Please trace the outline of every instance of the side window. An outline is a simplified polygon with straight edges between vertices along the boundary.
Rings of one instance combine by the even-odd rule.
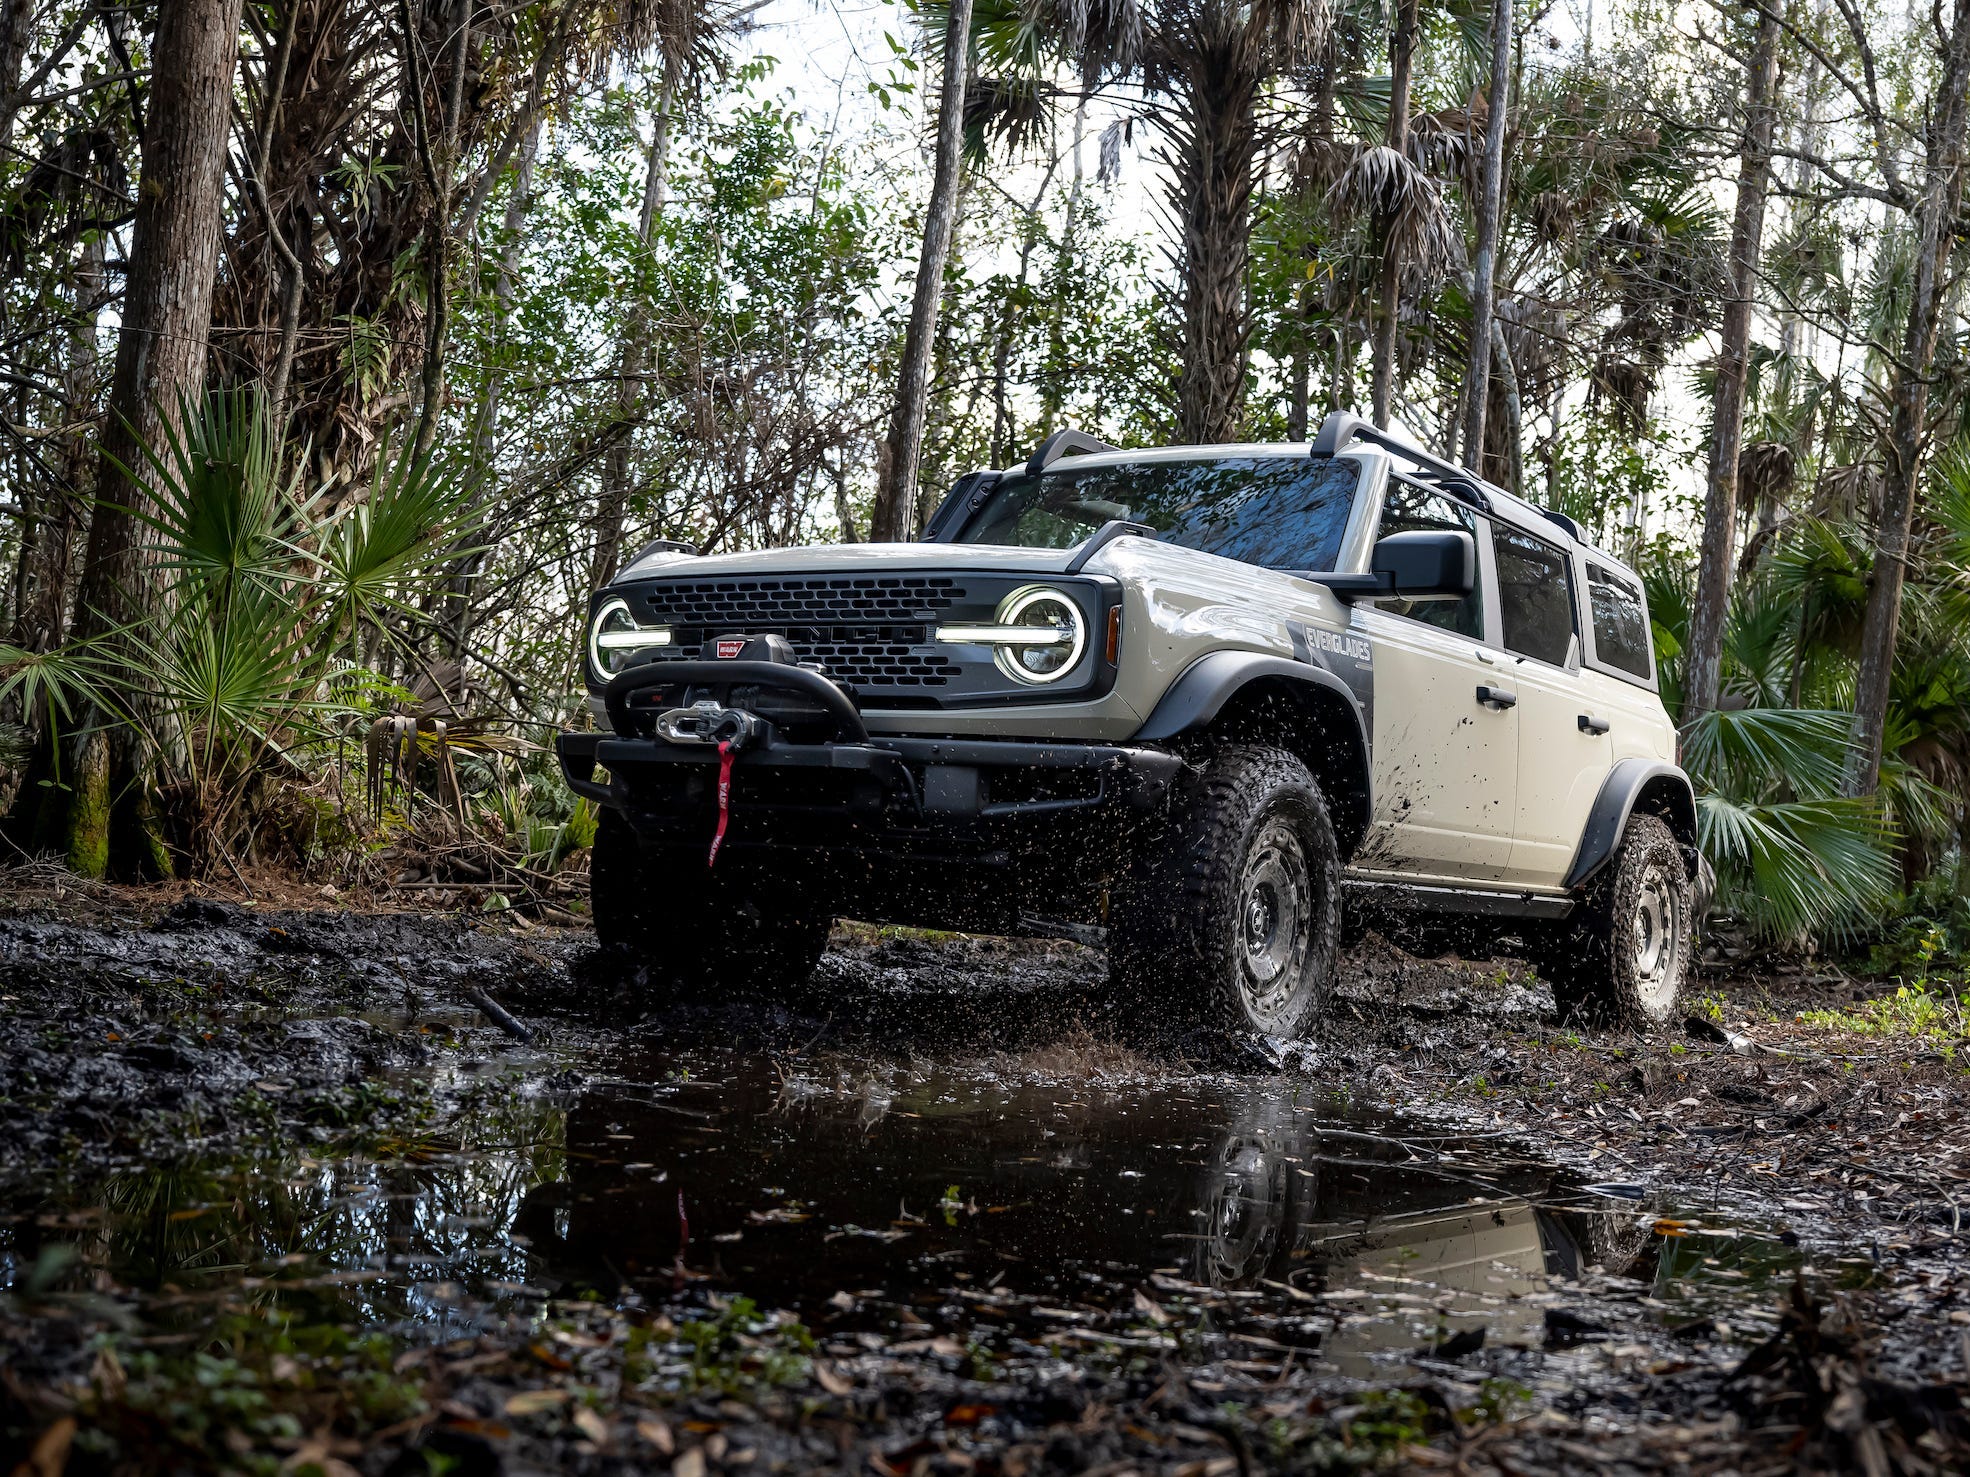
[[[1501,524],[1494,526],[1494,545],[1502,622],[1502,643],[1506,650],[1556,665],[1565,665],[1575,630],[1570,560],[1562,550],[1518,529]]]
[[[1634,581],[1590,561],[1587,565],[1589,600],[1597,662],[1648,682],[1651,676],[1651,640],[1643,592]]]
[[[1377,537],[1410,531],[1462,531],[1479,537],[1478,521],[1471,508],[1443,494],[1406,481],[1392,480],[1386,494]],[[1376,607],[1477,640],[1482,640],[1481,591],[1476,584],[1462,600],[1377,600]]]

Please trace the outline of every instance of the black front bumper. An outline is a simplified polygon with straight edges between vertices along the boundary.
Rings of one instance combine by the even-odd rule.
[[[1159,809],[1183,761],[1165,751],[1143,747],[1030,740],[870,737],[860,742],[787,740],[772,724],[762,724],[761,738],[735,757],[732,807],[735,818],[760,807],[775,814],[833,818],[853,827],[877,822],[887,829],[911,830],[951,823],[1020,819],[1118,806],[1142,813]],[[708,801],[720,760],[715,748],[601,733],[561,733],[556,748],[564,776],[574,792],[640,822],[680,810],[695,811],[693,791]],[[685,778],[682,787],[661,783],[665,778]]]
[[[986,852],[1041,822],[1115,812],[1142,814],[1160,811],[1184,762],[1165,750],[1148,746],[1027,740],[870,736],[852,700],[827,678],[797,667],[754,661],[694,661],[631,669],[612,681],[605,694],[614,733],[562,733],[556,743],[562,770],[574,792],[624,815],[648,843],[694,843],[712,822],[720,754],[712,744],[672,742],[653,734],[658,710],[704,698],[755,713],[757,734],[734,756],[729,846],[735,849],[813,846],[908,851],[916,844]],[[772,720],[791,701],[801,704],[801,719]]]

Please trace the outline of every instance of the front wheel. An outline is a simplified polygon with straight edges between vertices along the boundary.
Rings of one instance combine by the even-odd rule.
[[[1630,819],[1620,846],[1567,927],[1541,951],[1537,967],[1552,985],[1562,1015],[1645,1030],[1669,1023],[1679,1015],[1688,968],[1694,916],[1693,890],[1682,847],[1660,817],[1638,814]]]
[[[1128,994],[1163,1006],[1179,1018],[1294,1040],[1309,1033],[1325,1013],[1339,954],[1342,923],[1341,855],[1320,785],[1296,756],[1277,748],[1227,745],[1179,793],[1165,827],[1148,839],[1110,911],[1110,959],[1115,982]]]
[[[654,974],[668,973],[690,983],[791,986],[805,982],[823,953],[833,920],[831,911],[797,882],[741,871],[728,864],[715,871],[686,853],[662,861],[643,850],[629,821],[613,810],[602,811],[591,856],[591,907],[599,944]]]

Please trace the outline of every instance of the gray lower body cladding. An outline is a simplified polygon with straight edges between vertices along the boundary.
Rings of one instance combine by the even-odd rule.
[[[820,892],[835,912],[877,921],[1010,932],[1021,914],[1098,922],[1101,893],[1128,855],[1128,841],[1145,819],[1161,813],[1183,761],[1154,747],[1033,741],[861,736],[851,740],[793,741],[768,722],[733,759],[728,825],[717,864],[796,884],[811,897]],[[718,816],[719,755],[715,746],[606,734],[562,734],[557,746],[563,772],[575,792],[625,815],[648,852],[678,867],[705,867]]]

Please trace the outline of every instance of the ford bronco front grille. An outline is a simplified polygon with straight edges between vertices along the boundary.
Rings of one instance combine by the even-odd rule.
[[[789,639],[801,661],[820,663],[827,673],[865,695],[940,688],[962,671],[934,642],[933,627],[943,614],[966,599],[966,588],[947,576],[840,576],[710,579],[659,583],[640,590],[639,623],[669,625],[674,633],[670,647],[650,649],[648,658],[659,661],[698,658],[702,641],[723,634],[779,634]]]

